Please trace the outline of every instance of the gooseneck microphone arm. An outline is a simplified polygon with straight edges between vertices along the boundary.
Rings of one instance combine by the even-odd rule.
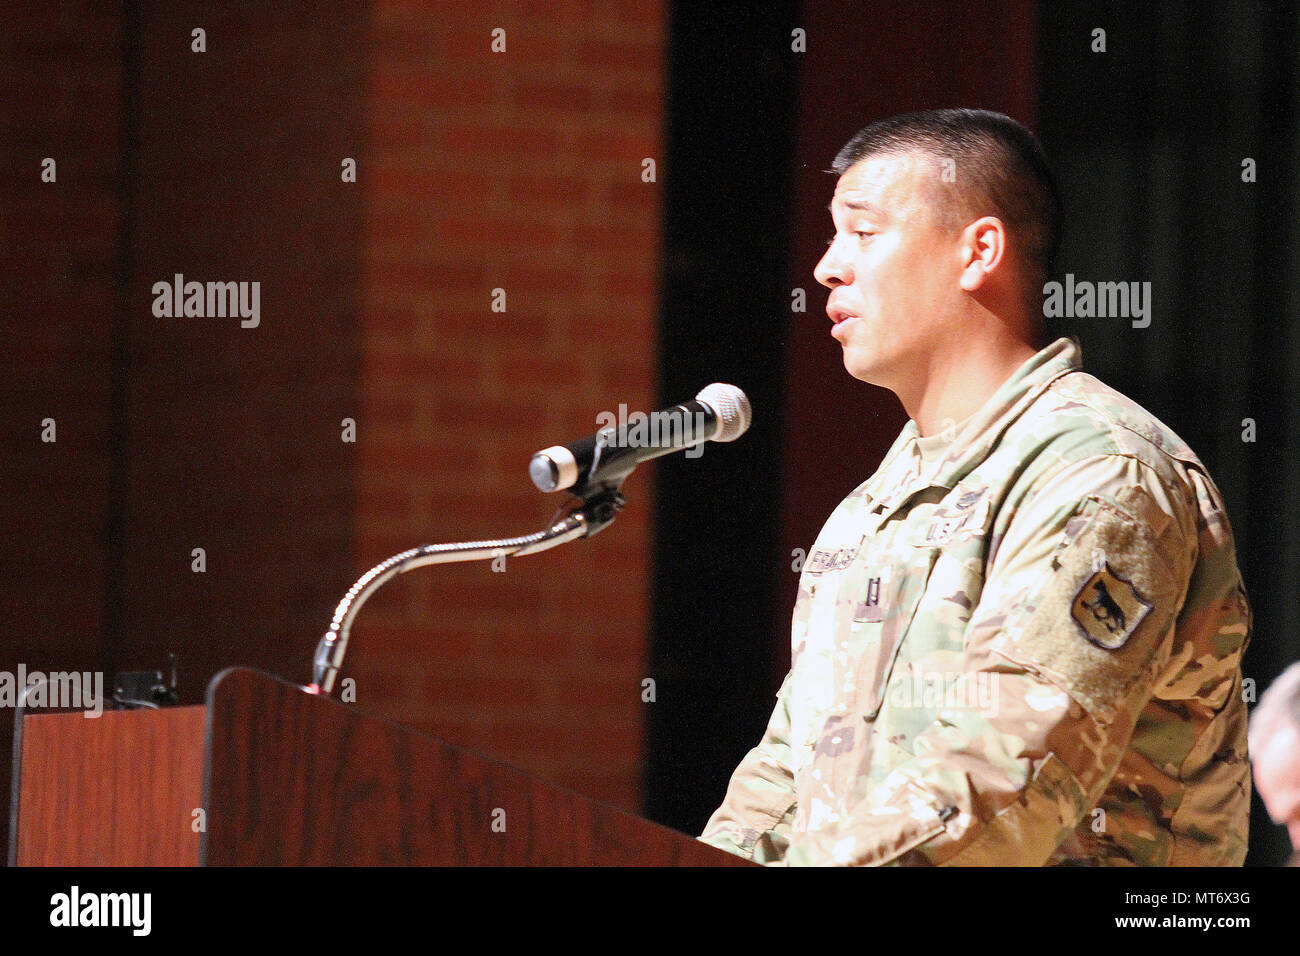
[[[571,510],[558,512],[551,525],[542,531],[521,537],[454,543],[424,545],[392,556],[369,570],[356,581],[336,607],[330,626],[318,645],[314,658],[313,683],[306,688],[311,693],[331,694],[337,674],[342,666],[352,624],[366,600],[391,579],[410,570],[431,564],[493,559],[504,556],[534,554],[578,538],[593,535],[610,523],[625,502],[616,485],[607,485],[576,501]]]
[[[529,468],[534,484],[544,492],[568,489],[573,498],[567,510],[558,511],[548,529],[523,537],[421,546],[392,556],[360,576],[336,607],[331,624],[317,646],[313,666],[313,683],[306,688],[310,693],[329,694],[342,666],[352,624],[367,599],[391,579],[410,570],[430,564],[494,559],[502,556],[533,554],[581,537],[589,537],[610,524],[625,502],[620,488],[638,463],[708,441],[732,442],[749,428],[751,414],[748,398],[737,387],[716,382],[702,390],[694,400],[651,417],[672,419],[669,424],[682,424],[682,412],[688,425],[700,417],[702,426],[669,428],[664,436],[653,428],[648,440],[634,428],[606,428],[594,435],[567,446],[553,446],[534,455]]]

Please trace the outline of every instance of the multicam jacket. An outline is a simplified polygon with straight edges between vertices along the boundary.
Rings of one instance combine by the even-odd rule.
[[[875,473],[834,510],[803,567],[792,627],[792,663],[765,734],[739,765],[701,840],[760,862],[793,864],[1112,865],[1241,865],[1246,851],[1250,782],[1240,660],[1249,638],[1250,615],[1220,494],[1194,454],[1173,432],[1131,401],[1080,370],[1078,342],[1062,338],[1033,357],[966,422],[944,453],[929,461],[919,452],[917,426],[909,421]]]

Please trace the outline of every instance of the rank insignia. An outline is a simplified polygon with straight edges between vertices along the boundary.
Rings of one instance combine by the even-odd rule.
[[[854,621],[861,623],[878,623],[883,621],[884,608],[881,604],[881,577],[873,577],[868,580],[862,602],[855,603],[854,612]]]

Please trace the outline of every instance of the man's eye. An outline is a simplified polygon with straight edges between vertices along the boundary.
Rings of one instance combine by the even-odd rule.
[[[867,237],[875,235],[873,232],[865,231],[855,231],[854,234],[860,238],[864,238]]]

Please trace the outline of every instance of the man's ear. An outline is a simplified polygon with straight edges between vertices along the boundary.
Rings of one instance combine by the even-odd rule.
[[[960,283],[964,291],[973,292],[982,287],[989,275],[1000,267],[1006,251],[1007,233],[1001,220],[995,217],[985,216],[973,221],[963,230],[960,246],[962,272]]]

